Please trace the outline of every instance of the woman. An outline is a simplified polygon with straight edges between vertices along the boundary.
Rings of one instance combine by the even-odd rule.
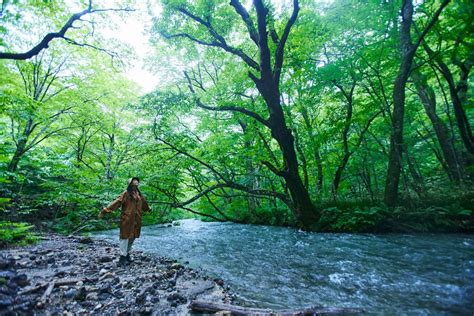
[[[120,221],[120,254],[119,265],[121,265],[132,262],[130,255],[131,248],[135,238],[139,238],[141,229],[142,211],[147,212],[152,212],[146,200],[138,188],[140,178],[134,177],[128,180],[128,188],[119,197],[112,202],[99,213],[99,218],[103,218],[106,213],[110,213],[121,206],[122,210]]]

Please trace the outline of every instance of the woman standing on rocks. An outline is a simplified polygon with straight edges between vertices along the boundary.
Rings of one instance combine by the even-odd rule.
[[[121,265],[132,262],[130,255],[131,248],[134,240],[140,236],[142,217],[142,211],[147,212],[151,212],[151,210],[144,196],[143,196],[138,188],[140,178],[134,177],[128,180],[128,187],[119,197],[112,202],[99,213],[99,218],[103,218],[106,213],[110,213],[122,206],[122,211],[120,221],[120,240],[119,244],[120,248],[120,254],[119,265]]]

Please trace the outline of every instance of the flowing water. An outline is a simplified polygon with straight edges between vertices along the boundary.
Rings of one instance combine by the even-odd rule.
[[[279,309],[304,307],[317,305],[327,307],[360,307],[370,313],[399,314],[463,314],[472,315],[474,311],[474,235],[424,234],[390,234],[386,235],[310,233],[290,228],[224,223],[208,223],[195,220],[182,220],[179,226],[166,227],[156,226],[143,227],[141,236],[133,246],[146,252],[189,262],[191,267],[204,269],[208,274],[221,278],[236,292],[240,304],[255,307]],[[118,230],[93,233],[93,236],[118,242]]]

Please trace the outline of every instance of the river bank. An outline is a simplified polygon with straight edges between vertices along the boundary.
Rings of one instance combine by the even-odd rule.
[[[187,313],[190,302],[197,299],[217,303],[229,303],[233,300],[228,288],[221,279],[212,279],[200,272],[184,266],[175,260],[163,257],[155,257],[134,249],[132,255],[133,262],[124,267],[118,266],[118,246],[108,241],[96,240],[86,237],[67,237],[60,235],[48,234],[41,237],[41,241],[37,245],[0,250],[0,314],[26,313],[31,314],[77,314],[86,313],[109,314],[124,314]]]

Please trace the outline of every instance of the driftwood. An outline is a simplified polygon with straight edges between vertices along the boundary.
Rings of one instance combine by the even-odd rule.
[[[30,288],[20,292],[19,291],[19,295],[21,295],[33,293],[38,291],[48,286],[54,285],[53,286],[53,288],[57,286],[68,285],[76,284],[77,282],[82,281],[84,280],[80,279],[60,279],[58,280],[53,281],[50,283],[43,283],[35,287]],[[51,290],[52,292],[52,287]]]
[[[53,280],[48,286],[48,287],[44,293],[41,298],[41,302],[44,304],[46,301],[48,297],[51,293],[52,291],[55,286],[55,282]]]
[[[220,303],[215,303],[196,300],[190,303],[189,308],[190,309],[197,312],[209,312],[218,313],[221,315],[279,315],[283,316],[302,315],[325,315],[348,314],[359,314],[364,313],[364,310],[359,308],[334,308],[312,307],[299,309],[281,310],[274,311],[276,310],[257,308],[252,308]]]

